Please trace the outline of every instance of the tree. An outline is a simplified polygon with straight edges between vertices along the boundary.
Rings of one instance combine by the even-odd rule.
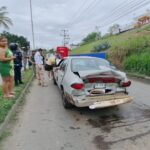
[[[99,40],[101,37],[101,32],[100,31],[96,33],[96,40]]]
[[[82,40],[82,44],[84,44],[90,42],[95,41],[97,34],[96,32],[93,32],[89,34],[88,33],[87,37],[86,37]]]
[[[8,40],[9,43],[18,43],[20,47],[26,49],[26,50],[29,49],[30,45],[30,43],[25,37],[16,35],[14,34],[8,33],[10,32],[3,31],[3,33],[1,35],[5,36]]]
[[[0,26],[4,26],[5,28],[9,29],[9,25],[12,25],[12,22],[10,18],[6,16],[8,14],[7,9],[7,8],[3,6],[1,7],[0,8]]]
[[[118,24],[114,24],[113,26],[109,27],[109,33],[112,34],[119,33],[120,31],[120,25]]]

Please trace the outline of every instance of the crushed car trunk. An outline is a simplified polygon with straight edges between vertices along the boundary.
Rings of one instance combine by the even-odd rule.
[[[109,68],[102,70],[79,71],[78,73],[80,77],[83,81],[85,86],[84,88],[86,92],[87,95],[96,95],[113,94],[119,92],[126,92],[125,88],[121,86],[121,82],[126,80],[125,75],[125,74],[119,71],[115,70],[115,71]]]

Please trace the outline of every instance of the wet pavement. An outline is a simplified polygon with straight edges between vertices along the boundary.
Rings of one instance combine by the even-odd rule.
[[[108,150],[150,150],[150,85],[147,81],[146,83],[140,81],[132,80],[132,85],[129,89],[130,95],[134,97],[134,102],[114,107],[102,109],[90,110],[87,108],[73,108],[69,110],[65,110],[62,105],[60,92],[57,87],[53,85],[52,80],[49,84],[49,87],[43,87],[45,88],[38,87],[35,81],[34,82],[30,92],[27,96],[27,100],[25,105],[23,109],[19,114],[17,122],[12,129],[12,135],[7,138],[1,142],[0,149],[5,150],[34,150],[32,149],[41,150]]]

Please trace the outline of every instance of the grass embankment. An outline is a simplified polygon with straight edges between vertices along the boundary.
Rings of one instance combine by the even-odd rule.
[[[2,95],[2,89],[0,86],[0,123],[2,123],[7,115],[9,111],[15,102],[16,102],[17,98],[18,98],[25,87],[29,80],[32,76],[32,71],[30,70],[26,70],[28,71],[24,71],[22,75],[23,77],[23,82],[25,83],[16,87],[15,88],[15,97],[11,99],[4,99]]]
[[[102,39],[98,41],[87,44],[75,49],[70,53],[72,54],[89,53],[94,47],[100,44],[107,42],[112,46],[107,50],[108,58],[112,63],[118,67],[126,70],[130,72],[138,73],[148,75],[150,75],[150,25],[146,25],[140,29],[137,29],[133,30],[117,35],[110,36]]]

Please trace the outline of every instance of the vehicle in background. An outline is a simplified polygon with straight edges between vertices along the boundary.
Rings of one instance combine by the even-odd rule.
[[[73,105],[77,106],[78,107],[88,107],[91,109],[107,107],[118,105],[129,102],[133,99],[129,96],[127,91],[127,87],[129,87],[131,83],[128,79],[125,73],[118,70],[111,66],[109,62],[107,60],[99,58],[84,56],[73,56],[71,57],[67,57],[60,61],[61,62],[57,65],[59,66],[53,68],[53,75],[54,84],[57,84],[60,89],[62,93],[62,98],[63,104],[65,108],[69,108]]]
[[[56,54],[59,55],[59,56],[62,60],[63,58],[68,56],[68,53],[69,49],[67,47],[63,46],[58,46],[56,49]]]
[[[74,54],[69,56],[87,56],[101,58],[106,59],[106,57],[107,57],[105,52],[101,52],[97,53],[90,53],[78,54]]]

